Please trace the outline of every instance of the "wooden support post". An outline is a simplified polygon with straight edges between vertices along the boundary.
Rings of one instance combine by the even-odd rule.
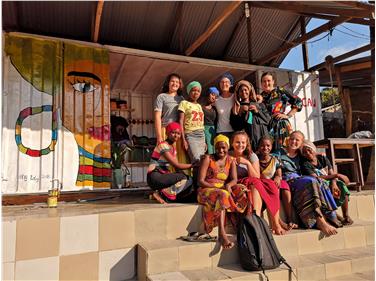
[[[331,29],[340,24],[347,21],[352,18],[346,17],[339,17],[309,32],[290,42],[286,43],[277,50],[274,51],[266,55],[255,62],[255,64],[260,65],[262,65],[266,63],[272,59],[302,43],[322,33]]]
[[[335,74],[337,82],[339,96],[344,118],[346,137],[350,135],[352,132],[352,109],[349,90],[350,89],[342,87],[341,73],[339,68],[335,68]]]
[[[103,8],[104,2],[104,0],[99,0],[97,3],[96,13],[95,16],[95,20],[94,29],[92,33],[92,41],[96,43],[98,42],[99,33],[100,29],[100,25]]]
[[[248,60],[249,64],[252,64],[252,39],[251,34],[252,36],[251,16],[251,8],[249,2],[246,2],[245,5],[245,14],[247,26],[247,34],[248,52]]]
[[[302,50],[304,66],[304,70],[307,71],[309,67],[308,49],[306,42],[303,42],[302,45]],[[299,20],[300,20],[301,36],[304,36],[306,33],[306,28],[305,17],[303,16],[301,16]]]
[[[189,48],[185,51],[185,55],[188,56],[190,55],[208,39],[220,26],[239,6],[242,2],[240,1],[236,1],[234,2],[233,2],[225,8],[223,12],[207,29],[203,34],[199,36],[199,38],[194,41]]]

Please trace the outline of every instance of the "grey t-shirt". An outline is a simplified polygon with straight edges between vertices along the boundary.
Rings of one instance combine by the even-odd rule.
[[[234,131],[230,123],[230,116],[233,104],[234,104],[234,98],[232,94],[231,96],[227,98],[223,98],[222,96],[219,96],[215,103],[215,104],[217,111],[217,133],[221,133],[232,132]]]
[[[154,106],[154,111],[158,111],[162,113],[162,127],[166,127],[169,123],[174,122],[178,122],[178,115],[179,117],[178,110],[178,106],[180,102],[185,99],[183,97],[178,95],[174,96],[164,93],[162,93],[157,96]]]

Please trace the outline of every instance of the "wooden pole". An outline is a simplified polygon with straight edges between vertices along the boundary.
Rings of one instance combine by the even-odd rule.
[[[93,42],[97,43],[98,41],[99,33],[100,29],[100,25],[103,8],[104,2],[104,0],[99,0],[97,3],[96,13],[95,20],[94,30],[92,34],[92,38]]]
[[[352,19],[348,17],[339,17],[309,32],[290,42],[287,42],[277,50],[270,53],[256,61],[255,64],[260,65],[262,65],[281,54],[310,39],[324,32],[329,30],[338,25],[349,20],[350,19]]]
[[[302,50],[304,66],[304,70],[307,71],[309,67],[308,49],[306,42],[306,41],[302,43]],[[299,20],[300,20],[301,36],[304,36],[306,33],[306,28],[305,17],[301,16]]]
[[[255,1],[251,5],[263,8],[278,10],[289,11],[297,13],[313,13],[324,14],[343,17],[360,18],[373,18],[373,13],[371,10],[359,9],[345,9],[342,7],[335,7],[332,5],[313,5],[308,1]],[[322,3],[326,3],[323,0]]]
[[[194,41],[189,48],[185,51],[185,55],[188,56],[190,55],[208,39],[220,26],[239,6],[242,2],[240,1],[236,1],[234,2],[233,2],[225,8],[223,13],[211,24],[203,34],[199,36],[199,38]]]
[[[247,34],[248,52],[248,60],[249,64],[252,64],[252,41],[251,34],[252,36],[251,18],[251,11],[249,2],[246,2],[245,5],[245,14],[247,26]]]

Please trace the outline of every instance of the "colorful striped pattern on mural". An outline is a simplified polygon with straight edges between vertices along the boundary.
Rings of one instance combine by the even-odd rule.
[[[98,157],[86,151],[81,147],[79,145],[79,169],[77,177],[77,182],[75,183],[79,186],[107,187],[111,187],[111,179],[112,171],[110,163],[111,159],[109,158]]]
[[[15,131],[15,140],[18,147],[19,151],[32,157],[39,157],[43,155],[46,155],[53,151],[56,145],[58,135],[57,116],[57,112],[53,110],[52,105],[44,105],[37,107],[28,107],[24,109],[20,112],[16,122]],[[48,147],[39,150],[33,149],[27,147],[22,144],[21,129],[23,121],[28,117],[34,115],[39,114],[43,112],[52,112],[52,119],[51,138],[51,142]]]

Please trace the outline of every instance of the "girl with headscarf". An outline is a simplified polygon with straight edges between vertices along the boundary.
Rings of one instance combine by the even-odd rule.
[[[215,87],[210,87],[208,91],[208,94],[206,98],[206,102],[204,106],[202,106],[202,107],[204,114],[204,124],[205,140],[207,147],[207,153],[209,154],[213,154],[215,150],[214,149],[214,139],[216,135],[217,112],[217,110],[214,104],[217,99],[219,95],[219,90]]]
[[[230,117],[230,122],[235,131],[245,130],[250,140],[253,151],[256,151],[258,143],[260,138],[268,133],[268,125],[271,118],[268,111],[263,103],[258,103],[257,100],[256,93],[252,84],[245,80],[240,80],[235,87],[235,101]]]
[[[272,117],[272,119],[269,125],[269,134],[274,138],[273,151],[274,151],[287,146],[286,142],[289,136],[293,129],[288,119],[294,116],[296,112],[301,111],[302,107],[302,100],[297,96],[290,93],[281,87],[275,87],[275,81],[272,74],[269,72],[267,72],[262,75],[261,80],[261,84],[263,92],[261,94],[264,103],[269,112]],[[287,105],[291,105],[291,110],[287,113],[285,113]]]
[[[337,206],[341,206],[343,215],[343,217],[337,215],[338,219],[340,220],[343,225],[350,225],[354,222],[349,215],[348,208],[348,204],[350,193],[346,185],[349,181],[348,177],[342,174],[335,173],[329,160],[325,155],[317,154],[316,150],[316,146],[308,140],[304,140],[302,147],[302,154],[306,159],[303,164],[302,169],[302,174],[309,175],[318,179],[321,184],[327,186],[331,191],[334,199]]]
[[[248,206],[249,198],[245,186],[237,184],[236,167],[233,158],[228,155],[229,143],[229,139],[225,136],[220,134],[214,139],[215,154],[211,155],[205,155],[200,166],[198,181],[199,186],[197,199],[199,203],[203,205],[203,221],[206,233],[210,233],[215,226],[219,226],[219,236],[223,249],[229,249],[233,247],[234,243],[230,241],[225,230],[225,220],[226,214],[240,213],[244,213]]]
[[[234,77],[229,73],[225,73],[220,77],[219,82],[220,95],[219,96],[215,103],[216,108],[218,113],[217,126],[217,134],[221,134],[225,135],[230,138],[234,130],[230,123],[230,119],[231,109],[234,103],[234,98],[231,90],[234,83]]]
[[[165,201],[176,201],[178,194],[189,193],[186,191],[192,184],[192,179],[186,176],[181,170],[191,168],[193,164],[186,164],[180,163],[176,158],[176,150],[174,144],[180,139],[181,133],[181,127],[179,123],[173,122],[167,125],[166,130],[167,138],[165,141],[159,142],[152,153],[150,163],[147,172],[147,182],[150,188],[154,190],[153,197],[161,203],[165,203]],[[177,172],[171,172],[171,165]]]
[[[198,162],[201,156],[205,154],[206,149],[204,129],[204,114],[201,105],[197,102],[200,97],[202,88],[200,83],[196,81],[191,81],[187,86],[188,100],[185,100],[180,103],[178,108],[179,114],[179,121],[182,128],[182,138],[184,147],[186,151],[188,151],[189,156],[192,163]]]

